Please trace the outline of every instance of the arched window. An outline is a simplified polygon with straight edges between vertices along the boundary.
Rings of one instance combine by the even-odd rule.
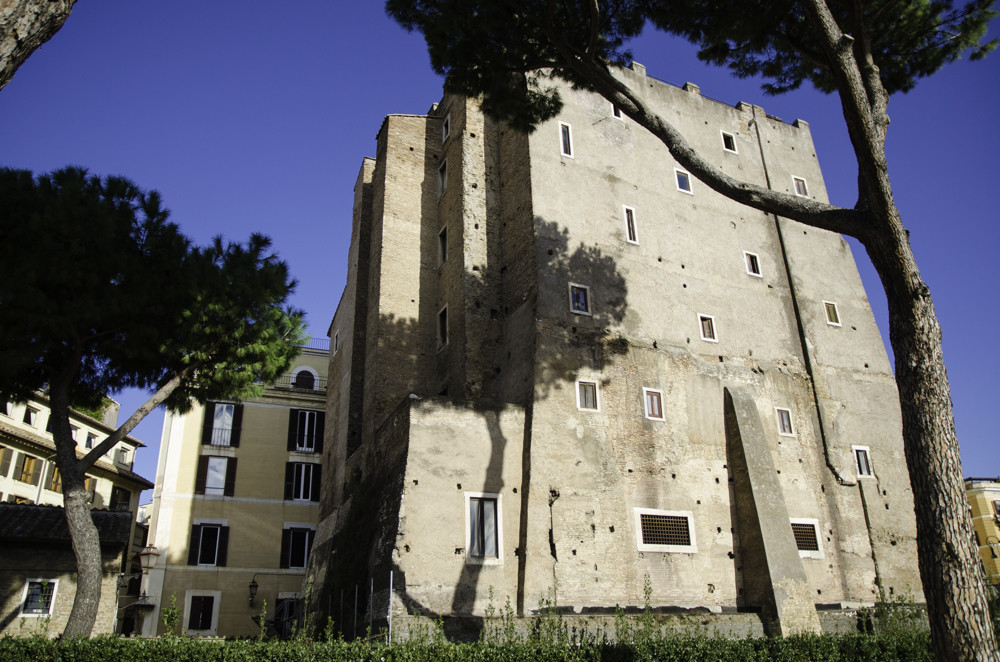
[[[293,385],[296,388],[314,390],[315,386],[315,378],[313,374],[306,370],[301,370],[296,374]]]

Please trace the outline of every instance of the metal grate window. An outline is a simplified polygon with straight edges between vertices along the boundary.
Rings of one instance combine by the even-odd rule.
[[[670,545],[691,546],[691,541],[688,518],[683,516],[662,515],[642,513],[640,517],[643,544],[652,545]]]
[[[798,550],[803,551],[819,551],[819,546],[815,527],[811,524],[799,523],[792,523],[791,526]]]

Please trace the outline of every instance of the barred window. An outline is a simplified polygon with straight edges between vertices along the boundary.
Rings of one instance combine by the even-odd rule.
[[[821,546],[818,527],[818,520],[805,518],[793,518],[790,523],[792,531],[800,557],[822,559],[824,556]]]
[[[643,552],[697,553],[694,533],[692,513],[685,511],[669,511],[646,508],[634,508],[638,551]]]

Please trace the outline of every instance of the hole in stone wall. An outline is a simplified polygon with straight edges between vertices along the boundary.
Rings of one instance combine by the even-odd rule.
[[[654,340],[652,345],[654,349],[657,349],[657,341]]]
[[[676,479],[676,474],[674,473],[671,474],[672,479]]]
[[[455,555],[461,555],[463,552],[463,548],[455,548],[455,552],[454,550]]]
[[[615,527],[612,525],[610,526],[609,527],[609,531],[612,533],[616,532],[615,531]]]
[[[460,483],[457,484],[457,489],[460,490],[462,489],[462,484]]]
[[[412,481],[413,485],[418,485],[418,479],[413,479]]]
[[[718,484],[720,483],[720,480],[717,476],[715,479],[715,483]]]
[[[514,494],[518,493],[518,489],[516,487],[512,490]]]
[[[721,533],[722,529],[721,527],[717,527],[717,533]]]

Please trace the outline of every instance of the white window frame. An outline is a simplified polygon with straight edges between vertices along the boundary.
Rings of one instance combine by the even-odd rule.
[[[208,521],[195,520],[194,524],[201,527],[198,531],[199,536],[197,542],[197,554],[196,558],[197,562],[194,567],[218,567],[218,561],[219,541],[222,529],[228,527],[228,522],[224,522],[216,520],[206,520]],[[201,549],[202,541],[201,536],[203,535],[205,527],[216,527],[218,531],[212,563],[201,563]]]
[[[874,478],[874,470],[871,458],[870,446],[852,445],[852,459],[854,463],[858,478]],[[862,473],[858,458],[859,452],[864,454],[868,470],[868,473]]]
[[[472,565],[503,565],[503,539],[502,494],[496,493],[472,492],[464,492],[464,509],[465,531],[464,535],[466,563]],[[484,557],[472,556],[472,525],[470,515],[470,504],[472,499],[493,499],[496,503],[495,523],[496,527],[496,547],[497,553],[496,557]]]
[[[442,119],[442,136],[441,140],[442,144],[449,138],[450,134],[450,112]]]
[[[569,307],[571,314],[592,316],[592,307],[593,309],[590,287],[582,284],[570,282],[568,285]],[[585,292],[586,302],[586,310],[579,310],[574,307],[574,288],[583,290]]]
[[[185,634],[196,634],[200,636],[216,636],[218,629],[220,605],[222,592],[218,590],[189,589],[185,591],[184,608],[184,612],[181,619],[181,625]],[[201,597],[213,597],[212,620],[212,627],[206,630],[191,630],[186,627],[190,619],[192,599],[194,596]]]
[[[574,150],[571,125],[566,122],[558,122],[558,134],[561,156],[568,158],[574,158]],[[564,126],[566,130],[564,134]],[[568,153],[566,149],[568,146]]]
[[[791,529],[791,524],[807,525],[811,525],[815,532],[818,550],[797,550],[801,558],[822,559],[826,557],[823,550],[823,541],[819,524],[819,520],[814,518],[796,518],[794,517],[789,520]]]
[[[762,270],[759,255],[748,251],[743,251],[745,268],[748,275],[759,278],[762,278]],[[751,270],[751,258],[757,267],[757,271],[755,272]]]
[[[620,108],[616,104],[612,103],[612,117],[624,121],[624,116]]]
[[[25,413],[22,418],[22,422],[32,427],[37,427],[38,421],[39,410],[29,406],[25,408]]]
[[[736,141],[735,134],[722,130],[720,133],[722,138],[724,151],[729,153],[738,154],[738,149]],[[734,148],[730,149],[726,146],[726,139],[727,135],[730,139]]]
[[[447,346],[449,342],[449,322],[448,307],[446,303],[438,312],[436,329],[437,331],[438,351]]]
[[[823,300],[824,314],[826,322],[829,326],[840,327],[842,326],[838,306],[836,302]],[[831,309],[836,320],[837,321],[832,321],[830,315]]]
[[[4,416],[12,418],[13,416],[13,405],[10,401],[6,401],[3,410],[0,410],[0,414],[3,414]]]
[[[227,475],[229,458],[225,456],[216,456],[207,456],[207,465],[204,494],[215,496],[224,496],[226,476]],[[211,480],[213,476],[213,464],[217,467],[221,466],[221,478],[216,482],[219,484],[212,484]],[[214,474],[217,479],[220,475],[217,470]]]
[[[319,439],[319,429],[318,425],[320,412],[316,410],[300,409],[297,413],[296,428],[295,451],[306,453],[316,453],[317,439]],[[301,429],[302,433],[298,433]]]
[[[303,503],[311,502],[313,483],[315,479],[316,468],[320,464],[308,462],[293,462],[292,481],[292,501]],[[297,492],[295,488],[296,484],[301,488]]]
[[[580,379],[575,382],[575,393],[577,409],[583,411],[587,411],[600,412],[600,402],[601,398],[600,393],[600,382],[596,379]],[[593,384],[594,388],[594,393],[595,407],[593,408],[584,407],[582,404],[580,385],[585,383],[586,384]]]
[[[705,314],[698,313],[697,316],[700,339],[704,341],[718,343],[718,330],[715,318],[714,316]],[[711,322],[712,337],[706,337],[704,333],[704,328],[703,321],[707,319]]]
[[[675,183],[677,190],[689,195],[693,195],[693,183],[691,174],[685,170],[675,167],[674,169],[675,179]],[[682,188],[681,183],[681,174],[685,178],[688,188]]]
[[[665,421],[663,391],[659,389],[655,389],[643,387],[643,405],[646,419],[660,421]],[[658,396],[660,413],[658,417],[651,413],[649,405],[649,394],[654,394]]]
[[[19,609],[19,616],[23,618],[37,618],[35,617],[47,618],[51,616],[57,598],[59,579],[31,577],[25,579],[23,587]],[[28,613],[24,611],[28,594],[29,585],[33,583],[47,583],[53,585],[48,611],[44,613],[40,612],[32,613]]]
[[[787,407],[775,407],[776,421],[777,428],[779,436],[795,437],[795,428],[793,419],[791,409]],[[789,431],[785,432],[783,429],[781,412],[787,413]]]
[[[625,238],[628,243],[639,245],[638,237],[636,216],[634,208],[627,205],[623,205],[623,219],[625,223]]]
[[[633,507],[633,516],[636,543],[638,552],[657,552],[693,554],[698,552],[693,521],[693,513],[689,511],[674,511],[640,507]],[[678,517],[684,517],[687,521],[690,545],[653,544],[643,544],[641,518],[642,514]]]
[[[447,176],[448,172],[447,163],[447,159],[441,163],[438,169],[438,197],[439,199],[444,195],[447,190]]]
[[[793,191],[794,195],[801,197],[809,197],[808,190],[808,186],[805,178],[792,175]],[[799,186],[801,182],[801,191],[800,193]]]
[[[308,536],[307,543],[315,541],[316,524],[294,522],[285,522],[283,525],[283,530],[290,530],[293,536],[296,531],[312,531],[311,536]],[[289,564],[288,569],[306,569],[311,553],[311,544],[307,544],[305,556],[305,565],[299,566],[292,565],[292,557],[291,550],[289,550]]]

